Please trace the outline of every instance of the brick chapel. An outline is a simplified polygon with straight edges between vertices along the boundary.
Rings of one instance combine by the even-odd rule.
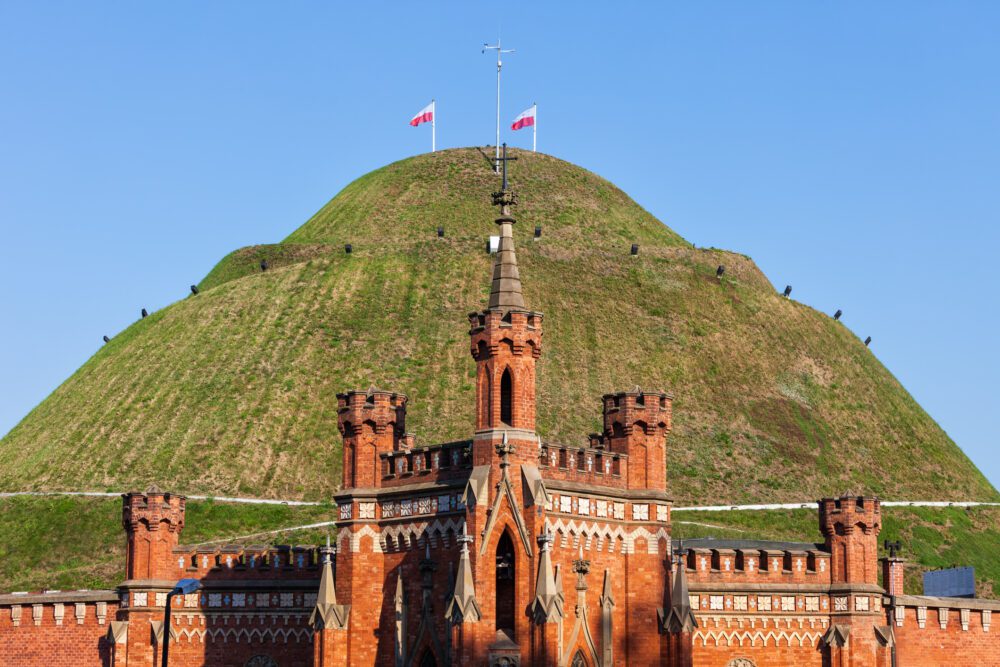
[[[880,500],[851,493],[818,501],[823,544],[701,539],[672,542],[667,470],[672,397],[665,392],[633,390],[603,396],[603,431],[572,447],[545,441],[535,430],[536,364],[543,351],[543,315],[525,304],[513,240],[515,193],[505,186],[493,196],[500,231],[488,304],[469,316],[470,353],[476,366],[475,425],[469,440],[418,447],[406,429],[407,396],[383,390],[351,391],[338,395],[338,425],[343,438],[343,488],[336,496],[338,516],[335,547],[222,546],[190,548],[179,543],[185,520],[185,497],[155,489],[123,495],[123,524],[127,539],[126,578],[116,590],[0,595],[0,665],[148,667],[159,664],[168,638],[170,664],[187,667],[481,666],[606,667],[628,665],[731,667],[875,667],[1000,664],[1000,628],[990,630],[995,601],[904,595],[902,559],[879,556]],[[163,623],[167,594],[181,578],[200,579],[202,591],[172,598],[170,627]]]

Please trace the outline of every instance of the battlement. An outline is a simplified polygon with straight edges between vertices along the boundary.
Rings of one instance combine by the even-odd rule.
[[[477,361],[484,359],[484,352],[488,351],[492,357],[497,354],[500,344],[508,341],[511,353],[515,356],[522,356],[526,352],[536,359],[541,355],[542,323],[543,315],[537,312],[515,309],[505,311],[488,309],[469,314],[470,330],[470,352]]]
[[[310,579],[319,577],[322,559],[320,547],[313,545],[257,545],[225,544],[174,548],[172,565],[176,568],[175,573],[176,578],[192,578],[216,580],[242,580],[259,578],[264,580],[287,579]]]
[[[700,539],[682,542],[684,562],[693,582],[774,583],[806,583],[829,584],[831,580],[830,553],[812,544]]]
[[[543,442],[540,449],[538,464],[546,479],[553,479],[599,485],[619,489],[626,488],[628,476],[628,455],[611,451],[603,446],[573,447]]]
[[[603,413],[604,435],[613,444],[616,439],[632,434],[636,428],[641,428],[645,434],[652,435],[658,428],[664,435],[672,429],[672,395],[664,392],[645,392],[638,388],[632,391],[626,391],[603,395]]]
[[[463,471],[467,472],[472,466],[472,441],[461,441],[420,447],[405,446],[394,452],[384,452],[380,454],[381,464],[382,486],[397,486],[411,483],[416,477],[422,482],[431,482],[457,475]]]
[[[876,497],[867,497],[846,493],[837,498],[826,498],[819,501],[819,519],[821,532],[828,538],[834,535],[850,535],[857,529],[867,535],[880,530],[881,524],[881,507],[880,500]]]
[[[405,420],[408,397],[404,394],[372,388],[366,391],[354,390],[338,394],[338,428],[343,436],[347,436],[349,431],[356,430],[366,422],[370,422],[375,433],[382,434],[391,429],[394,434],[402,435],[405,431]]]

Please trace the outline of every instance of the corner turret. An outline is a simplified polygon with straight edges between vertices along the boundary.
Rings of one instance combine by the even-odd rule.
[[[134,492],[123,494],[123,510],[122,521],[127,537],[126,580],[155,579],[172,579],[176,570],[176,563],[172,556],[173,549],[178,545],[180,534],[184,526],[186,497],[161,491],[157,486],[152,485],[144,493]]]
[[[608,394],[603,397],[603,409],[604,441],[612,452],[627,454],[628,458],[628,487],[666,490],[666,438],[671,429],[672,396],[666,393],[644,392],[637,387],[633,391]]]
[[[403,394],[373,389],[366,391],[352,391],[338,395],[338,428],[344,440],[343,457],[343,478],[345,488],[373,488],[378,486],[382,476],[380,454],[398,449],[409,442],[405,430],[407,397]]]
[[[879,498],[860,496],[850,493],[844,493],[838,498],[826,498],[819,501],[819,527],[825,538],[826,547],[831,553],[831,572],[833,583],[862,584],[878,585],[878,538],[881,528],[881,509]]]

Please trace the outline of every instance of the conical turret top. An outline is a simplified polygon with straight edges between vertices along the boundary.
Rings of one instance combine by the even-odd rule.
[[[512,227],[515,222],[509,211],[518,202],[514,192],[507,187],[507,162],[518,158],[508,158],[506,154],[506,144],[503,145],[503,155],[500,159],[503,166],[503,175],[502,190],[493,194],[493,204],[500,207],[500,216],[495,220],[500,227],[500,236],[498,249],[495,258],[488,309],[493,310],[525,309],[524,301],[512,234]]]

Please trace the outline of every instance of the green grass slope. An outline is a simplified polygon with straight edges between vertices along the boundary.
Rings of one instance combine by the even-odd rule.
[[[202,281],[202,291],[133,324],[111,340],[0,441],[0,489],[117,489],[155,482],[176,492],[317,499],[328,497],[340,481],[339,435],[336,428],[336,392],[375,385],[410,395],[409,428],[422,443],[468,437],[473,424],[473,364],[469,356],[466,315],[486,302],[490,272],[484,241],[495,229],[489,195],[498,185],[481,151],[462,148],[414,157],[369,173],[351,184],[280,244],[236,250]],[[592,173],[549,156],[518,152],[511,181],[520,194],[515,235],[527,302],[546,314],[544,350],[538,373],[538,431],[547,439],[574,445],[600,426],[600,395],[634,386],[671,390],[676,398],[668,475],[673,497],[681,503],[807,500],[849,488],[899,499],[996,500],[998,492],[853,333],[821,312],[779,296],[751,260],[738,254],[694,248],[608,182]],[[628,256],[631,243],[641,244],[639,257]],[[268,258],[272,270],[259,272],[260,258]],[[714,277],[717,264],[727,266],[723,280]],[[541,240],[531,240],[535,225],[544,227]]]
[[[0,498],[0,592],[52,589],[60,590],[113,588],[124,580],[125,540],[121,520],[122,504],[119,499],[86,497],[26,497]],[[331,528],[285,531],[281,529],[335,520],[333,506],[250,505],[188,500],[186,507],[186,521],[181,544],[232,542],[250,544],[322,544]]]

